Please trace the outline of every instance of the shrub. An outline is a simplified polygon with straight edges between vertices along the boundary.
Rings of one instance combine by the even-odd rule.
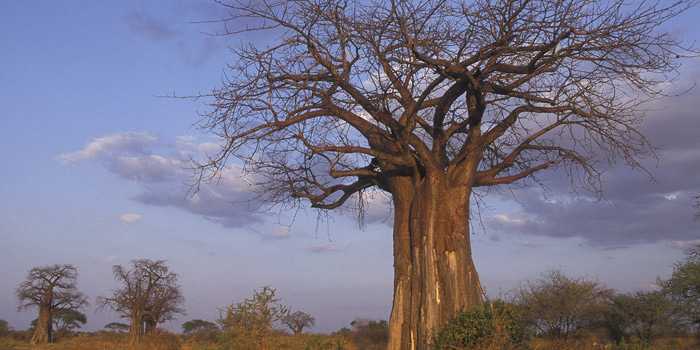
[[[668,280],[659,280],[659,284],[663,287],[663,289],[674,301],[680,305],[681,314],[689,324],[700,327],[700,244],[687,251],[687,255],[685,261],[679,262],[675,265],[672,275]]]
[[[651,292],[637,292],[633,294],[620,294],[613,297],[610,307],[606,314],[606,326],[612,339],[619,343],[625,338],[636,337],[646,344],[650,344],[654,338],[664,334],[670,334],[684,328],[678,321],[676,314],[676,305],[661,292],[655,291]]]
[[[524,342],[526,337],[525,328],[521,317],[521,313],[517,306],[501,301],[494,301],[482,305],[461,313],[436,334],[434,341],[435,350],[452,349],[469,349],[488,348],[509,349],[520,349],[525,347]]]
[[[241,302],[228,306],[225,310],[225,316],[219,322],[227,336],[225,340],[227,344],[234,346],[235,349],[258,349],[262,350],[273,349],[275,348],[270,346],[269,341],[276,333],[274,326],[280,322],[288,313],[288,308],[282,304],[277,296],[276,289],[269,287],[264,287],[255,291],[252,297],[246,299]]]
[[[365,350],[384,350],[388,344],[389,330],[387,321],[383,320],[375,321],[376,320],[357,319],[351,322],[352,330],[342,330],[337,333],[342,335],[344,331],[346,335],[350,336],[354,344],[359,348]]]
[[[571,278],[558,271],[553,271],[544,275],[541,279],[526,283],[518,292],[516,299],[518,304],[522,307],[524,319],[533,332],[540,336],[563,339],[576,335],[581,335],[582,331],[593,331],[603,323],[605,313],[609,305],[609,301],[613,294],[612,290],[606,288],[597,282],[583,278]]]

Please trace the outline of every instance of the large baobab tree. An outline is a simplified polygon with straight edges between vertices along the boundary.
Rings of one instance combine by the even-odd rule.
[[[461,310],[482,302],[482,291],[470,248],[470,204],[475,190],[519,182],[545,170],[562,169],[586,185],[596,185],[599,173],[596,161],[619,159],[638,167],[638,157],[648,151],[647,142],[637,129],[644,116],[637,107],[642,100],[659,95],[661,84],[670,81],[686,51],[679,42],[659,27],[692,5],[693,1],[630,2],[619,0],[449,0],[398,1],[296,0],[221,1],[228,14],[224,21],[228,35],[263,31],[267,34],[256,36],[261,44],[250,43],[235,51],[236,58],[222,87],[212,92],[212,107],[202,126],[222,138],[222,150],[202,163],[202,179],[220,173],[231,158],[241,159],[265,198],[277,204],[298,204],[308,200],[313,208],[334,209],[353,202],[360,210],[367,191],[378,189],[391,195],[393,207],[394,298],[390,326],[390,349],[426,349],[434,331]]]
[[[113,291],[111,296],[98,298],[98,303],[103,307],[107,307],[118,313],[123,317],[130,320],[129,331],[129,339],[132,344],[140,343],[142,336],[155,330],[158,324],[171,319],[178,314],[184,313],[181,307],[184,300],[179,287],[177,274],[171,272],[163,260],[138,259],[132,261],[131,268],[127,269],[120,265],[114,265],[113,270],[114,277],[122,285]]]
[[[19,286],[16,291],[19,302],[18,310],[22,310],[33,307],[38,307],[38,316],[31,340],[31,344],[39,344],[53,342],[53,328],[54,318],[57,314],[77,311],[87,305],[87,298],[77,290],[77,269],[72,265],[52,265],[41,267],[35,267],[30,270],[26,278]]]

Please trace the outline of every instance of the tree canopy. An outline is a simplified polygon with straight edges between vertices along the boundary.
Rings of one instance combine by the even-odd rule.
[[[42,267],[35,267],[30,270],[25,280],[21,282],[16,291],[19,302],[18,310],[36,307],[38,311],[37,323],[32,338],[32,344],[53,342],[53,318],[62,313],[68,315],[78,311],[88,304],[87,297],[77,290],[77,269],[72,265],[51,265]]]
[[[132,342],[139,342],[143,334],[153,331],[162,322],[173,319],[176,315],[184,313],[182,306],[184,299],[181,293],[177,274],[170,271],[164,260],[137,259],[132,261],[129,269],[119,265],[114,265],[113,270],[114,277],[121,286],[114,290],[110,296],[98,298],[98,302],[103,307],[107,307],[118,313],[123,317],[130,320],[130,338]]]
[[[667,280],[660,280],[659,283],[668,294],[676,301],[682,305],[682,310],[688,321],[696,325],[700,325],[700,246],[695,246],[687,251],[686,259],[676,264],[671,277]]]

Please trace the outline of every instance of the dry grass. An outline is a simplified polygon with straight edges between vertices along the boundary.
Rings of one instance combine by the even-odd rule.
[[[651,344],[644,344],[639,341],[632,340],[632,341],[618,345],[613,344],[595,337],[584,337],[580,338],[567,340],[551,340],[536,338],[530,344],[532,350],[695,350],[700,349],[700,343],[696,338],[690,337],[673,337],[657,339]]]
[[[7,337],[0,339],[0,350],[220,350],[239,349],[239,346],[228,346],[214,342],[207,343],[183,341],[177,335],[165,333],[146,338],[139,347],[129,347],[125,335],[103,333],[94,335],[83,335],[61,340],[56,343],[43,346],[32,347],[24,340],[19,340]],[[536,338],[529,343],[531,350],[691,350],[700,349],[700,343],[696,338],[688,337],[678,337],[657,339],[652,345],[644,345],[639,342],[632,341],[622,345],[614,345],[592,336],[561,341]],[[305,334],[300,336],[288,336],[280,335],[269,339],[268,349],[273,350],[361,350],[345,337]],[[495,339],[491,340],[495,340],[478,347],[478,350],[501,350],[511,348],[500,343]]]
[[[146,337],[141,345],[134,347],[130,347],[128,343],[127,339],[124,335],[114,334],[81,335],[60,340],[56,343],[39,346],[31,346],[25,341],[21,341],[9,338],[4,338],[0,339],[0,350],[182,350],[181,342],[177,335],[163,333],[152,336]]]
[[[0,338],[0,350],[225,350],[234,349],[239,350],[258,349],[258,346],[247,346],[238,344],[229,345],[213,342],[198,342],[184,341],[177,335],[166,333],[159,334],[155,336],[146,337],[141,345],[134,347],[130,347],[124,334],[104,334],[82,335],[60,340],[53,344],[31,347],[26,340],[20,340],[9,338]],[[351,343],[347,337],[305,334],[300,336],[278,335],[267,339],[267,349],[272,350],[360,350]]]

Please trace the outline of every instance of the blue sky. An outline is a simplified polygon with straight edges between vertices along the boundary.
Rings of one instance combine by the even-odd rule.
[[[187,196],[188,173],[183,169],[186,157],[212,146],[212,140],[193,126],[206,107],[201,102],[160,97],[170,95],[192,95],[218,87],[231,56],[226,47],[239,44],[234,39],[209,36],[213,25],[192,23],[217,17],[217,7],[208,1],[13,1],[0,1],[0,150],[4,159],[0,175],[0,318],[23,330],[35,316],[30,312],[17,312],[14,289],[32,266],[68,262],[80,268],[80,288],[93,299],[115,287],[110,266],[139,258],[165,259],[180,276],[186,300],[187,315],[168,325],[173,330],[188,318],[216,319],[217,309],[251,294],[254,288],[272,284],[289,306],[307,311],[317,317],[317,331],[329,331],[345,326],[355,318],[386,318],[390,309],[392,281],[391,229],[380,204],[371,213],[368,226],[361,231],[351,216],[341,213],[321,222],[314,211],[301,211],[292,222],[293,213],[254,213],[246,204],[246,182],[234,173],[219,184],[209,185],[195,198]],[[592,277],[623,291],[652,288],[657,276],[667,276],[684,248],[700,239],[700,223],[692,221],[691,194],[700,192],[700,118],[697,111],[698,88],[682,96],[665,99],[652,106],[645,129],[659,150],[660,161],[647,163],[655,178],[614,166],[606,172],[606,200],[598,201],[569,193],[559,180],[552,178],[546,199],[539,188],[519,190],[517,198],[503,194],[486,196],[482,225],[475,230],[473,251],[484,285],[491,295],[501,294],[548,269],[561,269],[573,275]],[[693,24],[700,16],[696,8],[672,24],[668,29],[691,41],[700,38],[700,33]],[[675,88],[681,89],[700,81],[698,59],[689,59]],[[116,319],[116,315],[88,308],[89,329],[97,329]]]

